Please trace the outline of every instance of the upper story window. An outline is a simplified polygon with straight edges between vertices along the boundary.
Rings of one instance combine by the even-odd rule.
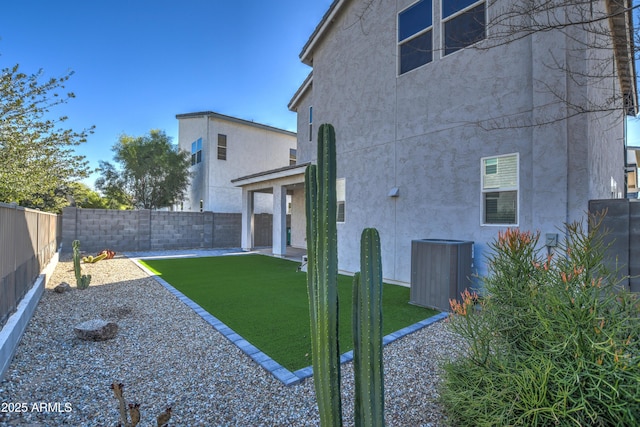
[[[191,143],[191,165],[194,165],[202,162],[202,138],[199,138],[199,139]]]
[[[292,148],[290,149],[289,150],[289,159],[290,165],[296,165],[297,159],[297,150]]]
[[[433,57],[433,9],[431,0],[420,0],[411,6],[400,12],[398,16],[399,73],[402,74],[412,70],[432,61]]]
[[[444,56],[466,47],[486,38],[486,21],[485,2],[474,0],[442,0],[442,14],[443,26]]]
[[[218,134],[217,153],[217,158],[220,160],[227,160],[227,136],[223,134]]]
[[[518,189],[519,185],[518,158],[518,154],[507,155],[494,157],[489,157],[481,159],[482,172],[482,206],[483,210],[482,219],[482,223],[486,225],[518,225]]]

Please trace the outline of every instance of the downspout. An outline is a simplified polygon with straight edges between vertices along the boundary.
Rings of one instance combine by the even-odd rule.
[[[207,203],[209,202],[208,198],[210,189],[209,190],[210,178],[210,172],[212,165],[211,155],[210,154],[212,150],[211,148],[210,127],[210,115],[206,115],[206,139],[208,147],[207,148],[207,154],[206,159],[207,163],[205,166],[206,171],[204,175],[205,182],[203,184],[203,199],[205,202],[203,205],[203,212]],[[213,211],[213,208],[210,209]]]
[[[625,109],[623,108],[622,116],[623,122],[623,155],[624,173],[624,186],[623,184],[624,192],[624,199],[627,199],[628,195],[628,178],[627,171],[629,167],[627,160],[627,115]]]
[[[571,177],[570,172],[570,119],[568,110],[570,91],[569,92],[570,80],[568,71],[565,75],[565,85],[564,87],[567,99],[564,105],[566,119],[563,120],[565,128],[565,159],[566,163],[565,168],[566,172],[565,191],[565,224],[570,224],[570,189],[571,185],[570,181]],[[569,36],[565,34],[564,44],[565,60],[565,64],[569,64],[569,57],[567,45],[568,41],[567,40]],[[588,198],[589,191],[587,188],[587,200]],[[587,147],[587,153],[589,152],[589,147]],[[588,126],[586,131],[589,132]],[[589,154],[587,154],[588,159]]]

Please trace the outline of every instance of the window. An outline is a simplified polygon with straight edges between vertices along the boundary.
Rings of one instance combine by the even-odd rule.
[[[486,32],[485,2],[477,2],[477,0],[443,0],[442,7],[442,11],[444,42],[444,55],[447,55],[482,40],[486,37]]]
[[[628,190],[631,192],[635,192],[637,189],[637,169],[632,169],[634,170],[629,170],[627,173],[627,182]]]
[[[311,105],[309,108],[309,141],[312,141],[313,139],[313,108]]]
[[[295,149],[289,149],[289,159],[290,165],[295,165],[297,161],[297,150]]]
[[[336,185],[337,207],[337,216],[336,221],[340,223],[345,223],[345,212],[346,188],[345,179],[341,178],[336,180]]]
[[[519,184],[518,169],[518,154],[512,154],[503,156],[486,158],[481,159],[482,175],[482,224],[514,225],[518,223],[518,188]]]
[[[217,153],[217,158],[220,160],[227,160],[227,136],[222,134],[218,134]]]
[[[199,138],[199,139],[191,143],[191,165],[194,165],[202,162],[202,138]]]
[[[431,0],[421,0],[399,13],[398,18],[399,69],[399,74],[403,74],[430,62],[433,58],[432,35],[432,26],[433,20]]]

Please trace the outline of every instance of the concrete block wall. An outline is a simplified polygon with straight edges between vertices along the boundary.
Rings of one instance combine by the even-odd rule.
[[[273,215],[268,213],[261,213],[259,214],[254,214],[254,246],[257,247],[273,246]],[[289,213],[286,218],[286,227],[291,228],[291,216]]]
[[[151,213],[150,230],[150,249],[153,250],[212,247],[211,238],[208,246],[205,245],[205,234],[212,236],[213,220],[213,213],[209,212],[179,212],[155,211]]]
[[[241,214],[234,214],[203,212],[179,212],[138,210],[130,211],[91,209],[81,209],[69,207],[64,209],[62,217],[62,253],[69,253],[72,249],[71,244],[73,240],[80,240],[82,252],[97,252],[106,248],[119,252],[203,248],[239,247],[241,232]]]
[[[241,247],[241,214],[237,213],[214,213],[213,230],[212,238],[214,247]]]

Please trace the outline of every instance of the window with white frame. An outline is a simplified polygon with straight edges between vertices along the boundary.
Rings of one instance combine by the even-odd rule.
[[[398,15],[398,38],[399,74],[403,74],[432,61],[433,57],[433,15],[432,0],[420,0],[402,11]]]
[[[296,165],[297,161],[297,151],[296,149],[290,148],[289,151],[289,161],[290,165]]]
[[[441,12],[443,27],[443,44],[444,56],[466,47],[486,38],[486,14],[484,1],[470,0],[442,0],[442,5]]]
[[[345,178],[341,178],[336,180],[336,185],[337,207],[337,217],[336,219],[338,223],[345,223],[345,214],[346,192],[346,182]]]
[[[519,155],[517,153],[507,155],[492,157],[481,158],[482,178],[482,223],[488,225],[514,225],[518,224],[518,198],[519,176]]]
[[[227,136],[223,134],[218,134],[217,153],[217,158],[220,160],[227,160]]]
[[[192,167],[194,165],[202,162],[202,137],[191,143],[191,163]]]

